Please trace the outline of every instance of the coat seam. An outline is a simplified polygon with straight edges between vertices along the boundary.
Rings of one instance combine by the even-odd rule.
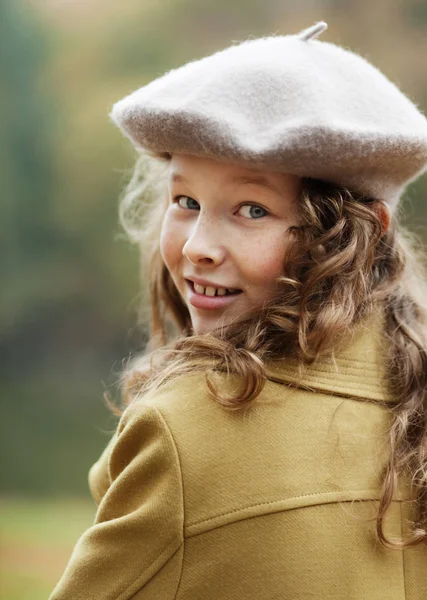
[[[405,555],[405,551],[406,550],[402,549],[402,562],[403,582],[404,596],[405,600],[406,600],[407,596],[406,583],[406,574]],[[403,506],[401,502],[400,507],[400,514],[401,536],[402,541],[403,539]]]
[[[222,527],[226,527],[242,521],[269,516],[278,512],[286,512],[289,510],[299,510],[321,505],[326,504],[341,504],[347,502],[352,502],[356,499],[351,499],[347,500],[341,500],[333,501],[328,503],[322,502],[315,504],[305,505],[293,507],[290,509],[284,509],[280,511],[276,511],[271,513],[261,513],[254,515],[249,515],[244,517],[244,518],[229,522],[223,523],[218,524],[208,529],[187,535],[186,539],[188,539],[211,532]],[[356,500],[360,502],[378,501],[378,498],[365,498],[367,499]],[[405,500],[395,500],[393,501],[403,503]]]
[[[153,406],[152,407],[159,415],[168,431],[171,438],[174,446],[178,464],[181,484],[181,491],[183,512],[182,535],[182,554],[179,577],[176,590],[174,596],[174,600],[177,598],[182,579],[183,570],[183,566],[185,551],[185,526],[186,510],[183,478],[181,461],[177,445],[171,430],[164,416],[160,410],[157,407]]]
[[[312,493],[295,496],[291,496],[286,498],[282,498],[264,502],[252,504],[229,511],[215,515],[206,519],[204,519],[195,522],[188,526],[194,526],[217,518],[222,516],[226,516],[240,511],[245,510],[252,508],[261,506],[265,506],[281,502],[285,500],[291,500],[295,499],[308,498],[313,496],[324,495],[336,495],[337,491],[329,492],[321,491],[317,491]],[[360,494],[361,490],[343,490],[347,493],[358,492]],[[370,490],[362,490],[364,491],[373,492]]]
[[[355,392],[351,393],[345,393],[344,388],[333,390],[330,388],[318,387],[314,387],[302,381],[276,377],[268,374],[267,379],[273,383],[281,385],[285,385],[294,389],[301,389],[315,394],[316,393],[358,401],[366,402],[386,408],[395,403],[395,399],[389,399],[382,394],[379,394],[381,398],[375,397],[372,393],[371,396],[355,395]]]
[[[129,600],[137,594],[147,583],[153,579],[169,561],[183,545],[184,542],[181,538],[181,544],[178,547],[161,565],[142,585],[138,590],[134,591],[131,596],[128,596],[128,592],[131,587],[138,583],[137,582],[145,577],[145,572],[152,566],[155,561],[163,555],[176,540],[180,538],[177,536],[169,542],[169,543],[146,568],[139,576],[136,580],[131,583],[126,589],[121,592],[119,596],[116,597],[116,600]]]
[[[379,395],[382,397],[384,396],[383,389],[381,385],[375,386],[368,383],[364,385],[363,383],[356,385],[356,378],[354,378],[354,381],[347,380],[343,383],[344,389],[349,390],[355,392],[364,392],[368,394],[372,394]],[[316,373],[316,377],[310,378],[306,377],[300,380],[310,387],[310,384],[316,386],[316,384],[334,385],[338,391],[342,388],[336,384],[336,378],[331,377],[331,378],[321,376]],[[298,379],[295,383],[299,383]]]
[[[188,526],[189,529],[205,523],[243,511],[248,510],[252,508],[266,506],[273,504],[277,504],[289,500],[308,498],[320,495],[324,497],[328,495],[336,495],[336,491],[332,492],[318,492],[297,496],[293,496],[276,500],[253,504],[223,513],[218,514],[208,518],[192,523]],[[378,491],[372,490],[345,490],[349,494],[356,494],[367,493],[371,496],[368,498],[357,498],[333,499],[329,502],[324,499],[316,504],[324,504],[348,502],[378,500]],[[293,510],[301,508],[307,508],[314,505],[309,504],[287,508],[283,508],[280,512],[288,510]],[[250,515],[237,520],[245,520],[250,518],[254,518],[266,515],[272,513],[260,513],[256,515]],[[199,532],[192,534],[186,536],[189,538],[210,531],[210,528],[205,531]],[[231,524],[228,522],[214,526],[213,529]],[[406,499],[398,498],[393,500],[401,503],[406,501]]]

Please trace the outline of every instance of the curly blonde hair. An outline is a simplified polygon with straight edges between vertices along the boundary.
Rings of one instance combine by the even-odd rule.
[[[294,239],[287,256],[278,296],[264,306],[257,319],[238,323],[209,334],[193,335],[189,312],[176,288],[162,259],[159,246],[161,224],[168,204],[167,175],[171,155],[140,152],[129,182],[120,198],[119,211],[120,221],[130,241],[140,246],[143,287],[147,289],[150,314],[140,311],[139,322],[150,322],[150,337],[146,352],[129,359],[119,378],[124,406],[135,401],[140,394],[161,387],[165,382],[189,372],[203,371],[213,398],[227,410],[246,410],[256,399],[266,383],[265,360],[293,355],[301,365],[312,363],[320,356],[331,352],[339,338],[367,316],[378,301],[384,303],[386,334],[390,341],[391,350],[387,367],[393,391],[398,401],[390,407],[393,417],[388,436],[390,457],[384,473],[378,512],[375,518],[378,539],[387,548],[407,548],[427,541],[427,306],[427,287],[422,254],[414,237],[401,226],[396,216],[392,217],[389,229],[384,235],[377,208],[380,200],[361,196],[352,191],[327,182],[307,178],[303,179],[300,197],[301,224],[291,228]],[[383,522],[396,490],[399,478],[409,474],[417,511],[410,538],[401,542],[385,538]],[[242,386],[234,394],[216,389],[210,374],[218,370],[236,374]]]

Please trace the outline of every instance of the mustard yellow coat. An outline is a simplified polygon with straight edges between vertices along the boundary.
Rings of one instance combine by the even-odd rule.
[[[171,383],[127,409],[112,440],[90,472],[90,486],[98,507],[95,521],[78,542],[64,574],[49,599],[54,600],[380,600],[427,600],[427,545],[404,550],[386,549],[375,538],[375,520],[366,521],[366,517],[375,517],[380,490],[379,474],[386,459],[386,431],[391,422],[389,407],[395,400],[390,394],[384,374],[384,362],[387,346],[382,336],[382,320],[376,316],[359,328],[351,341],[336,354],[335,360],[324,360],[311,367],[298,383],[295,368],[288,360],[269,365],[269,380],[254,406],[248,412],[227,412],[209,396],[203,376],[193,375]],[[402,484],[385,524],[385,533],[397,537],[407,530],[409,486]]]

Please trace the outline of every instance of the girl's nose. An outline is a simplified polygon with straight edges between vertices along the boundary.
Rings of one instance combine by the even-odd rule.
[[[182,253],[189,261],[195,265],[218,265],[222,263],[225,257],[226,251],[222,241],[222,237],[217,228],[208,223],[203,223],[200,216],[183,247]]]

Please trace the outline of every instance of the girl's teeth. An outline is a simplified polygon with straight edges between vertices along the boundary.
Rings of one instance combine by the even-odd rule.
[[[229,288],[228,289],[224,288],[215,288],[211,286],[206,287],[206,288],[194,282],[194,289],[197,293],[206,295],[212,297],[216,296],[214,295],[222,296],[226,295],[228,291],[228,293],[233,293],[237,291],[237,289]]]

